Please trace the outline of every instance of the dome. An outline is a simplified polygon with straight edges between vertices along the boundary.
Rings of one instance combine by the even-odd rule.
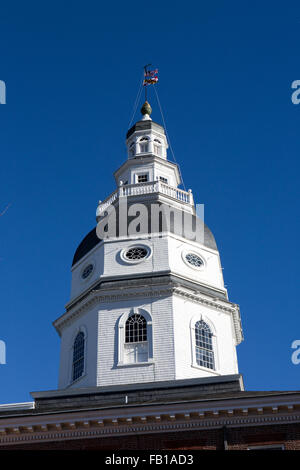
[[[97,235],[95,226],[86,236],[79,245],[74,256],[72,266],[75,264],[93,249],[96,245],[102,241]],[[170,232],[178,235],[182,235],[182,229],[184,222],[183,215],[183,211],[179,209],[173,209],[174,213],[174,218],[171,218],[170,223]],[[218,251],[218,250],[214,236],[209,228],[204,223],[204,236],[203,245],[209,248]],[[189,241],[191,239],[196,227],[197,219],[199,220],[194,214],[192,217],[192,222],[191,231],[187,230],[186,231],[183,236]],[[151,213],[149,209],[148,214],[148,230],[147,234],[151,234]],[[127,226],[137,217],[135,216],[128,216]],[[162,216],[159,221],[159,232],[163,232]],[[116,210],[117,222],[117,237],[118,235],[118,210]],[[105,221],[107,224],[107,220],[105,217]],[[191,236],[188,236],[190,231]],[[142,235],[144,233],[138,232]],[[164,204],[160,204],[161,207]]]
[[[96,227],[94,227],[85,237],[78,246],[75,252],[73,259],[72,266],[74,265],[88,253],[99,243],[101,242],[96,233]]]

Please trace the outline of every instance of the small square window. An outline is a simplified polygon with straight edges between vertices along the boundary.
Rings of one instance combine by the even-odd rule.
[[[140,174],[142,175],[138,175],[138,183],[140,183],[147,182],[148,180],[148,174]]]
[[[161,182],[162,181],[164,183],[168,184],[168,179],[164,177],[160,176],[159,178]]]

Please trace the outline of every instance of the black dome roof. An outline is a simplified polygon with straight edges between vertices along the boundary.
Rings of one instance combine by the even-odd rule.
[[[75,264],[89,252],[99,243],[101,242],[96,233],[96,227],[94,227],[85,237],[81,242],[77,248],[73,258],[72,266]]]
[[[75,264],[95,247],[99,243],[102,241],[97,235],[95,226],[86,236],[79,245],[77,249],[74,256],[72,266]],[[204,237],[203,244],[207,247],[217,251],[218,250],[214,236],[209,228],[204,223]],[[173,223],[171,219],[170,227],[170,231],[175,234],[182,236],[182,227],[184,222],[183,215],[183,211],[179,209],[174,209],[173,208],[174,212],[178,212],[181,217],[181,223],[176,225],[174,221],[178,222],[179,218],[174,217]],[[151,211],[148,211],[149,216],[148,219],[148,233],[151,234]],[[192,217],[192,230],[195,230],[196,226],[196,221],[197,217],[194,214]],[[128,216],[128,224],[136,218],[136,214],[135,216]],[[159,227],[159,232],[162,232],[163,225],[162,224],[162,220],[160,220]],[[116,211],[117,219],[117,237],[118,235],[118,210]],[[184,235],[189,241],[193,236],[188,237],[186,232]],[[192,231],[191,235],[194,233]],[[106,221],[107,224],[107,218]]]

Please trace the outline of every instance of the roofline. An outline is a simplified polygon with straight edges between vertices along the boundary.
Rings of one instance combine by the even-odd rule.
[[[0,414],[1,412],[2,411],[21,410],[34,409],[35,407],[35,402],[24,402],[22,403],[14,403],[4,404],[0,404]]]
[[[126,136],[126,140],[128,140],[134,132],[140,131],[147,130],[147,126],[149,128],[151,128],[154,123],[154,126],[152,127],[158,126],[161,130],[162,128],[162,134],[165,135],[165,131],[164,127],[151,119],[146,121],[145,121],[141,119],[138,121],[127,131]],[[136,127],[138,124],[143,126],[146,128],[144,129],[136,129]]]
[[[44,398],[51,398],[68,396],[76,396],[96,394],[103,394],[148,390],[169,389],[181,387],[183,388],[198,385],[203,385],[217,383],[239,382],[242,391],[244,387],[242,376],[239,374],[230,374],[232,375],[216,376],[188,379],[182,379],[165,381],[149,382],[141,383],[125,384],[108,386],[90,387],[74,389],[67,388],[65,389],[45,391],[31,392],[31,396],[35,399]]]

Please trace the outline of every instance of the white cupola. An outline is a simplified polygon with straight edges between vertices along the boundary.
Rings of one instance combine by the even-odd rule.
[[[117,188],[99,203],[97,210],[97,225],[80,243],[75,253],[72,266],[71,296],[64,313],[53,323],[61,338],[59,389],[129,384],[209,377],[238,374],[236,347],[243,338],[238,304],[230,302],[224,283],[219,252],[213,235],[204,222],[197,218],[192,192],[178,188],[181,181],[177,164],[167,160],[167,141],[164,128],[151,120],[151,106],[146,102],[142,108],[142,118],[128,130],[126,138],[128,158],[114,174]],[[107,226],[111,221],[117,226],[121,219],[124,223],[122,230],[117,229],[112,236],[100,238],[98,229]],[[187,215],[196,231],[201,229],[200,237],[192,238],[184,226]],[[121,210],[125,202],[128,209],[125,219]],[[169,216],[173,223],[163,224]]]
[[[117,187],[130,185],[143,184],[148,186],[158,181],[173,188],[178,188],[181,182],[180,172],[176,163],[167,160],[167,154],[168,144],[164,128],[160,125],[152,121],[150,115],[152,110],[150,104],[146,101],[141,109],[142,119],[135,123],[128,131],[126,137],[126,142],[128,158],[114,174]]]
[[[139,121],[128,131],[126,143],[128,152],[128,157],[129,159],[145,155],[154,155],[163,159],[167,159],[167,150],[168,146],[167,141],[163,127],[153,122],[150,116],[152,111],[150,104],[146,101],[142,107],[141,112],[143,116],[141,120]]]

